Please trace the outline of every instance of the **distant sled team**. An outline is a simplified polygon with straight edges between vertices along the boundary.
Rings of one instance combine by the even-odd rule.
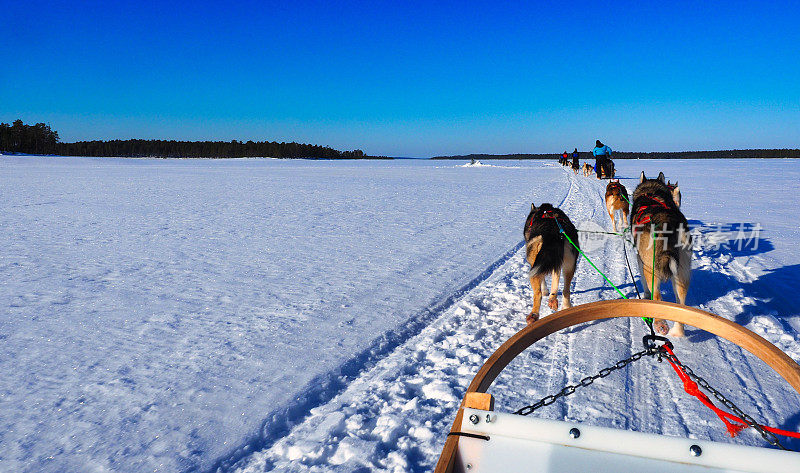
[[[571,161],[568,153],[565,151],[561,154],[558,160],[559,164],[570,167],[577,174],[581,172],[587,177],[595,172],[598,179],[614,178],[615,174],[615,165],[611,158],[612,150],[597,139],[595,148],[591,151],[592,155],[595,159],[595,165],[593,166],[587,162],[581,167],[577,148],[573,151]]]
[[[680,209],[681,193],[677,183],[666,181],[663,173],[650,180],[642,171],[639,183],[631,197],[618,179],[612,179],[605,188],[605,204],[615,232],[622,231],[623,238],[630,231],[637,256],[640,278],[644,287],[644,296],[648,299],[661,300],[660,283],[671,280],[678,302],[684,306],[691,278],[692,241],[687,220]],[[558,290],[562,272],[564,283],[561,304],[563,308],[571,307],[571,285],[580,252],[578,231],[565,212],[547,202],[537,206],[533,204],[524,226],[525,256],[530,266],[529,276],[533,294],[533,306],[526,319],[529,324],[539,319],[543,295],[547,290],[545,276],[551,276],[551,283],[547,301],[548,307],[554,311],[559,309]],[[677,323],[670,329],[666,321],[657,319],[652,324],[658,334],[680,337],[685,336],[683,324]],[[559,161],[566,166],[573,167],[565,152]],[[603,169],[608,169],[608,163],[602,157],[597,164]],[[586,163],[583,168],[585,176],[591,167]],[[616,219],[621,214],[619,227]]]

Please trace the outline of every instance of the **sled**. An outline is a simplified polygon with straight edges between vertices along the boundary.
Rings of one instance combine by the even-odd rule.
[[[600,179],[613,179],[615,176],[615,165],[611,159],[607,159],[607,160],[599,164],[600,168]]]
[[[628,317],[652,317],[682,323],[705,330],[737,345],[763,360],[800,394],[800,366],[780,350],[758,335],[729,320],[698,309],[667,302],[642,300],[619,300],[594,302],[563,310],[530,324],[506,342],[485,362],[469,385],[437,464],[435,473],[521,472],[532,473],[606,472],[690,473],[781,472],[800,471],[800,453],[796,452],[692,439],[687,439],[551,420],[541,419],[494,411],[492,396],[486,392],[499,374],[517,355],[539,340],[562,329],[591,321]]]

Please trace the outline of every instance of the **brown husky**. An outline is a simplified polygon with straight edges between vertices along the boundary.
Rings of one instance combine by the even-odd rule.
[[[629,216],[629,199],[627,189],[617,180],[610,181],[606,188],[605,199],[606,206],[608,213],[612,220],[614,231],[617,232],[617,225],[615,216],[617,211],[622,211],[624,218],[622,225],[624,227],[627,223]]]
[[[593,166],[588,163],[584,163],[583,168],[582,166],[583,171],[583,175],[586,177],[590,176],[594,173],[594,169]]]
[[[531,284],[533,291],[533,308],[525,320],[529,323],[538,320],[542,294],[546,290],[545,283],[545,277],[549,272],[552,276],[550,293],[548,299],[548,306],[555,312],[558,308],[557,296],[560,273],[563,269],[564,279],[564,286],[562,299],[563,307],[567,308],[571,307],[570,294],[570,288],[577,262],[578,250],[570,244],[566,237],[561,233],[561,229],[578,246],[577,230],[564,212],[548,203],[543,203],[538,209],[533,203],[524,228],[524,236],[526,243],[526,258],[531,266],[529,274]]]
[[[642,171],[639,184],[633,194],[631,220],[631,226],[638,257],[640,272],[645,284],[645,297],[650,299],[653,294],[655,300],[661,300],[660,283],[672,278],[673,287],[679,303],[684,305],[691,277],[692,242],[687,221],[674,200],[674,192],[670,190],[664,182],[664,176],[661,172],[657,179],[648,179]],[[664,320],[656,319],[653,326],[657,332],[677,337],[684,336],[684,325],[676,322],[671,331]]]

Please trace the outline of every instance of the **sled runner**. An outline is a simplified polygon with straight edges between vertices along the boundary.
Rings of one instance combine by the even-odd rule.
[[[561,311],[530,324],[502,345],[482,366],[468,388],[435,469],[435,473],[520,472],[537,473],[596,472],[700,473],[779,472],[800,471],[800,453],[796,452],[635,432],[568,422],[531,418],[515,414],[495,412],[491,395],[486,392],[499,374],[522,351],[548,335],[572,326],[597,320],[626,317],[653,317],[687,324],[707,331],[734,343],[764,361],[800,394],[800,366],[780,350],[759,336],[731,321],[698,309],[672,303],[642,300],[593,302]],[[679,371],[693,375],[690,369],[681,365],[671,350],[671,345],[662,337],[646,336],[644,341],[651,347],[619,363],[617,369],[643,356],[663,356]],[[744,427],[753,426],[767,439],[764,429],[777,431],[757,424],[747,415]],[[729,418],[742,419],[717,409]],[[549,397],[551,402],[564,393]],[[660,347],[670,347],[666,352]]]

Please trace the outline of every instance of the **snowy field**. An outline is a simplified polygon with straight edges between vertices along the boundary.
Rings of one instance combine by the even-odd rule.
[[[449,161],[329,162],[267,160],[179,160],[0,157],[0,407],[0,471],[88,472],[189,471],[428,471],[433,467],[468,381],[487,357],[523,325],[532,298],[521,249],[522,225],[532,202],[559,205],[575,221],[611,227],[601,199],[605,184],[541,161],[493,161],[477,167]],[[682,187],[684,213],[704,241],[696,250],[688,303],[717,313],[751,328],[800,361],[800,312],[794,299],[800,284],[800,230],[794,208],[800,170],[798,160],[671,161],[617,161],[622,182],[632,191],[642,169],[652,176],[662,170]],[[669,367],[645,360],[537,413],[542,416],[643,431],[726,441],[725,432],[713,414],[685,394]],[[639,350],[643,324],[633,319],[582,326],[550,337],[513,363],[492,388],[499,410],[512,411]],[[687,339],[677,342],[678,356],[763,423],[794,430],[800,428],[800,398],[758,360],[703,332],[688,327]],[[588,256],[630,295],[634,293],[617,238],[597,244]],[[573,304],[616,298],[614,290],[582,260],[574,281]],[[732,441],[763,446],[759,436],[746,431]],[[760,225],[759,239],[738,245]]]

